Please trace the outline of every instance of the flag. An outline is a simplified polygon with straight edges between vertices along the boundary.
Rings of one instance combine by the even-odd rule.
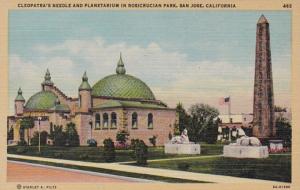
[[[219,105],[222,105],[229,104],[230,100],[230,97],[224,97],[226,98],[223,97],[219,99]]]

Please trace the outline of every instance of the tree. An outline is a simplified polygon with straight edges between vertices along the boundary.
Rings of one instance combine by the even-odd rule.
[[[175,125],[175,130],[174,135],[178,135],[182,133],[181,132],[189,125],[189,116],[183,106],[182,103],[179,102],[176,107],[176,112],[178,116],[179,122],[179,123]]]
[[[287,112],[287,108],[285,108],[278,106],[274,106],[274,111],[277,112]]]
[[[136,161],[138,165],[145,165],[147,164],[148,154],[148,147],[144,142],[143,140],[139,140],[136,144],[135,147],[135,155]]]
[[[26,117],[22,118],[22,119],[20,123],[20,126],[21,130],[25,130],[26,128],[27,132],[27,139],[28,143],[27,141],[28,145],[32,144],[30,142],[30,129],[34,127],[34,119],[31,117]]]
[[[106,162],[114,162],[115,160],[115,150],[114,141],[113,143],[112,139],[108,138],[109,139],[105,139],[103,142],[104,146],[103,156]]]
[[[58,126],[54,125],[54,130],[51,132],[50,133],[49,138],[53,140],[53,145],[56,146],[64,146],[66,143],[66,134],[63,130],[63,127],[62,126]]]
[[[292,132],[292,128],[290,123],[288,119],[284,117],[278,117],[275,124],[276,126],[276,134],[277,138],[282,139],[284,143],[284,145],[290,147],[291,145]]]
[[[41,145],[46,145],[47,141],[47,139],[48,133],[46,131],[42,131],[40,134],[40,141]],[[31,140],[31,145],[36,146],[38,145],[39,141],[39,134],[36,130],[33,135],[33,138]]]
[[[79,141],[79,136],[76,129],[75,124],[72,122],[71,122],[67,124],[66,129],[66,144],[69,146],[76,147],[74,146],[79,146],[80,142]]]
[[[196,142],[203,141],[210,143],[214,143],[217,139],[218,131],[218,122],[219,122],[217,118],[219,114],[218,110],[206,104],[196,104],[191,106],[189,110],[190,114],[190,122],[187,128],[189,136],[191,140]]]

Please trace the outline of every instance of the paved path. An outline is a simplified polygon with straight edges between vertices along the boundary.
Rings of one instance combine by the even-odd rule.
[[[78,161],[58,159],[27,156],[8,154],[7,156],[10,158],[15,158],[31,160],[40,161],[51,162],[56,163],[90,167],[106,169],[118,171],[130,172],[132,173],[145,174],[166,177],[173,178],[177,178],[191,180],[211,182],[220,183],[257,183],[272,184],[276,183],[284,184],[284,182],[270,181],[266,180],[254,179],[243,178],[227,176],[208,174],[190,172],[174,170],[166,169],[152,168],[142,167],[127,165],[116,163],[98,163]]]
[[[169,158],[159,159],[147,160],[148,163],[151,162],[168,161],[181,160],[184,160],[189,159],[189,160],[193,159],[206,158],[211,158],[220,157],[223,155],[208,155],[206,156],[191,156],[185,157]],[[134,163],[137,161],[130,161],[126,162],[117,162],[115,163],[124,164]]]
[[[42,165],[16,161],[8,161],[7,166],[7,181],[10,182],[76,182],[81,183],[85,182],[87,183],[96,182],[107,183],[111,182],[116,183],[143,182],[152,182],[149,180],[145,180],[127,177],[118,176],[114,175],[79,170],[57,167]]]

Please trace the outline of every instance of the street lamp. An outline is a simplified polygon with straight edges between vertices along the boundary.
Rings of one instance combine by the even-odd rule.
[[[38,146],[38,150],[40,154],[40,122],[42,119],[42,117],[38,117],[39,124],[38,127],[39,141]]]

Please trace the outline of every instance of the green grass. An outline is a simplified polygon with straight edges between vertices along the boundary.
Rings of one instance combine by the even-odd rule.
[[[38,147],[34,146],[27,146],[27,152],[21,154],[22,155],[33,156],[37,156],[51,158],[58,158],[72,160],[76,160],[94,162],[105,162],[103,155],[103,147],[83,147],[85,146],[77,147],[65,147],[43,146],[41,148],[41,153],[38,152]],[[164,154],[164,147],[148,147],[148,159],[151,160],[155,159],[174,158],[183,157],[198,156],[200,155],[176,155]],[[222,145],[216,145],[203,144],[201,147],[201,155],[207,155],[222,154]],[[116,162],[122,162],[135,161],[133,155],[134,154],[133,150],[116,150]],[[10,154],[19,154],[21,153],[17,153],[17,149],[21,146],[9,146],[6,151]]]
[[[15,158],[8,158],[8,160],[20,161],[25,162],[39,164],[53,166],[67,168],[94,172],[110,174],[114,175],[130,177],[142,179],[171,183],[210,183],[208,182],[182,179],[178,178],[174,178],[158,176],[145,174],[141,174],[128,172],[112,170],[99,168],[72,165],[68,164],[63,164],[48,162],[43,161],[27,160]]]
[[[270,155],[270,157],[265,159],[249,159],[227,158],[223,157],[205,158],[200,158],[188,160],[189,159],[183,160],[164,161],[152,162],[148,163],[148,167],[161,168],[179,170],[179,166],[186,165],[190,166],[185,170],[192,172],[205,173],[221,175],[234,176],[239,177],[252,178],[278,181],[291,182],[291,155]]]
[[[178,170],[184,170],[194,172],[241,177],[261,179],[290,182],[291,180],[291,157],[290,152],[286,154],[274,155],[271,154],[269,158],[263,159],[243,159],[219,157],[207,158],[199,158],[179,160],[174,160],[150,162],[148,163],[148,167],[162,168]],[[40,154],[37,147],[29,146],[27,152],[20,154],[22,155],[48,157],[49,158],[58,158],[72,160],[76,160],[94,162],[105,162],[103,156],[103,147],[65,147],[43,146]],[[148,152],[148,160],[187,157],[198,156],[200,155],[176,155],[164,154],[164,147],[149,147]],[[201,156],[210,155],[222,155],[223,145],[219,144],[201,144]],[[133,158],[133,150],[116,150],[116,162],[122,162],[135,161]],[[8,154],[17,154],[17,150],[19,146],[12,146],[7,148]],[[63,157],[57,157],[58,153]],[[82,155],[86,155],[89,157],[82,157]]]

